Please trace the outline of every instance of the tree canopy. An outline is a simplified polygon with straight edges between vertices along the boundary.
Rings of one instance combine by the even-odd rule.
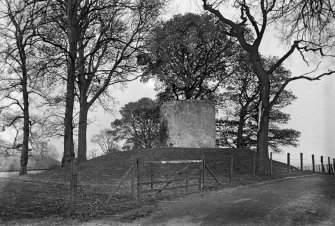
[[[117,83],[123,83],[134,80],[139,77],[138,72],[139,68],[136,61],[136,57],[142,49],[147,35],[157,18],[163,6],[163,1],[142,0],[134,1],[122,0],[110,1],[104,0],[84,1],[80,0],[62,1],[50,0],[44,12],[44,23],[38,34],[48,47],[52,47],[58,50],[51,52],[50,59],[57,59],[63,62],[61,69],[63,70],[62,76],[66,82],[65,110],[64,147],[63,164],[70,162],[74,155],[73,144],[74,110],[76,97],[79,103],[78,142],[78,161],[85,161],[87,149],[86,137],[89,111],[93,106],[101,105],[104,110],[108,109],[111,98],[109,87]]]
[[[149,98],[142,98],[135,102],[130,102],[123,106],[120,111],[121,119],[114,120],[111,124],[112,129],[109,133],[113,134],[117,140],[124,140],[125,142],[124,149],[135,148],[151,148],[159,146],[159,104],[155,101]]]
[[[148,42],[147,53],[141,58],[143,63],[147,63],[144,74],[144,81],[154,77],[159,81],[156,89],[160,92],[159,96],[164,99],[174,99],[178,100],[187,99],[214,99],[214,94],[225,79],[235,72],[232,70],[234,63],[233,57],[237,47],[234,41],[226,35],[227,27],[218,22],[216,18],[208,14],[198,15],[190,13],[183,15],[177,15],[167,21],[159,23],[152,32]]]
[[[317,80],[327,75],[333,74],[335,70],[330,69],[320,73],[313,77],[306,74],[294,76],[282,81],[276,94],[271,99],[271,85],[270,76],[295,52],[299,52],[307,63],[304,53],[316,53],[323,57],[328,56],[324,53],[330,45],[333,45],[334,30],[333,25],[334,19],[333,15],[334,3],[331,3],[327,0],[314,1],[310,0],[286,1],[263,1],[239,0],[231,1],[239,15],[238,19],[230,17],[220,11],[220,6],[223,6],[223,1],[202,0],[204,9],[219,19],[221,23],[229,27],[229,31],[225,34],[237,39],[239,44],[248,53],[248,60],[257,78],[260,85],[260,94],[261,104],[259,112],[259,122],[257,138],[257,165],[259,171],[264,171],[267,166],[269,141],[269,137],[270,113],[272,108],[277,102],[288,84],[293,81],[300,79],[306,79],[310,81]],[[265,34],[272,29],[274,24],[282,26],[289,47],[287,51],[272,64],[267,66],[262,63],[260,52],[260,46],[264,41]],[[255,39],[250,40],[248,33],[251,32]],[[292,26],[292,22],[297,25]]]

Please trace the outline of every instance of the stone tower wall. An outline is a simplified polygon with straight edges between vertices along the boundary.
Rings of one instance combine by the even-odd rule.
[[[196,148],[215,148],[215,133],[216,129],[215,120],[215,107],[213,103],[207,101],[191,100],[187,100],[183,101],[170,101],[163,104],[161,108],[161,116],[160,120],[161,124],[161,141],[165,146]]]

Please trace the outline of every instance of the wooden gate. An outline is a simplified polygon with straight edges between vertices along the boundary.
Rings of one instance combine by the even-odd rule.
[[[209,168],[205,162],[205,158],[203,157],[199,160],[182,160],[160,161],[142,161],[141,157],[137,157],[137,158],[133,160],[132,167],[133,171],[132,176],[132,195],[135,199],[135,177],[137,182],[136,187],[137,199],[141,199],[143,193],[154,193],[153,197],[157,196],[160,193],[165,190],[184,189],[187,194],[190,187],[198,187],[198,190],[201,191],[205,185],[205,170],[207,169],[219,185],[219,183],[217,179]],[[185,165],[181,170],[176,171],[172,178],[163,180],[155,179],[154,171],[153,169],[155,165],[167,165],[169,164],[181,164]],[[190,168],[191,164],[198,164],[198,170],[191,170]],[[150,170],[146,173],[142,170],[146,165]],[[177,182],[180,184],[174,186],[170,186],[175,182]],[[192,172],[196,174],[198,176],[192,176]],[[193,181],[198,181],[195,183],[190,183]],[[158,188],[157,185],[162,185]],[[146,187],[150,187],[146,189]]]
[[[198,187],[199,192],[204,188],[205,184],[205,171],[206,169],[209,173],[215,180],[217,184],[220,184],[216,177],[205,162],[205,158],[204,156],[199,160],[182,160],[160,161],[142,161],[141,157],[132,158],[131,165],[119,181],[116,186],[112,191],[106,201],[106,204],[110,202],[112,198],[120,188],[121,184],[125,183],[130,174],[131,178],[131,189],[132,197],[139,200],[142,198],[142,194],[147,193],[153,193],[153,197],[165,190],[182,189],[184,188],[186,193],[188,193],[190,187]],[[153,167],[156,165],[170,165],[174,165],[178,164],[182,164],[187,165],[177,172],[170,179],[160,180],[159,179],[155,180],[154,177],[155,177]],[[191,164],[197,164],[198,168],[195,170],[190,169]],[[143,171],[143,166],[149,166],[150,171]],[[178,186],[169,186],[175,182],[179,182]],[[162,185],[161,187],[157,188],[157,185]],[[144,187],[148,187],[149,185],[149,189],[144,189]],[[196,175],[197,176],[192,176],[192,172]],[[191,183],[192,180],[197,182],[195,183]],[[179,176],[184,176],[181,178],[176,178]]]

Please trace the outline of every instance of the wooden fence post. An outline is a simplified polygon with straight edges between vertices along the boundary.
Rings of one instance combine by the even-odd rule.
[[[203,190],[202,189],[202,161],[200,165],[199,178],[199,191]]]
[[[135,185],[136,169],[136,161],[133,155],[131,158],[132,169],[131,180],[131,187],[132,197],[133,199],[137,198],[135,196]]]
[[[232,182],[233,172],[233,160],[234,162],[233,157],[233,153],[231,153],[230,158],[230,169],[229,176],[230,184]]]
[[[70,215],[75,214],[76,208],[76,202],[77,184],[77,160],[74,158],[72,158],[71,163],[71,172],[70,189]]]
[[[323,174],[325,171],[324,165],[323,162],[323,156],[321,156],[321,170]]]
[[[205,157],[203,154],[202,159],[202,188],[206,187],[205,186]]]
[[[335,158],[333,158],[333,164],[334,174],[335,172]]]
[[[186,170],[185,173],[185,185],[186,195],[188,192],[188,187],[189,183],[188,176],[188,170]]]
[[[273,171],[273,166],[272,163],[273,165],[272,160],[272,152],[270,152],[270,175],[272,175]]]
[[[300,153],[300,168],[302,172],[303,170],[303,153]]]
[[[315,172],[315,161],[314,154],[312,154],[312,171]]]
[[[255,178],[256,172],[256,151],[254,151],[253,154],[253,175]]]
[[[331,174],[332,172],[332,167],[330,163],[330,157],[328,157],[328,174]]]
[[[150,181],[153,182],[153,176],[154,178],[153,169],[153,163],[150,163]],[[150,186],[151,188],[152,190],[153,188],[153,184],[152,182]]]
[[[290,153],[287,153],[287,172],[290,173]]]
[[[137,197],[139,201],[141,198],[142,186],[141,175],[142,177],[141,172],[141,159],[139,156],[137,159]]]

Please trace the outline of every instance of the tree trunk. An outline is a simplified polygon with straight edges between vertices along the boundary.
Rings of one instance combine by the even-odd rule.
[[[72,78],[68,76],[67,84],[66,105],[65,117],[64,122],[65,126],[64,133],[64,151],[62,161],[62,166],[64,166],[70,163],[73,158],[75,157],[73,141],[73,117],[74,97],[74,82]],[[69,74],[74,69],[69,69]]]
[[[269,156],[268,151],[268,141],[269,121],[270,103],[269,105],[270,93],[270,81],[269,77],[263,67],[261,63],[260,55],[256,49],[252,49],[249,53],[250,59],[252,63],[254,72],[257,75],[260,88],[260,95],[262,106],[261,104],[261,109],[259,112],[259,118],[260,118],[258,130],[257,135],[257,173],[264,173],[267,168]]]
[[[27,87],[27,73],[23,72],[22,88],[23,96],[23,106],[24,104],[23,113],[23,119],[24,117],[23,126],[23,140],[21,152],[20,165],[20,170],[19,175],[26,175],[27,173],[28,156],[29,146],[29,101]]]
[[[66,102],[66,107],[64,123],[65,124],[64,133],[64,151],[62,161],[62,166],[69,164],[75,156],[74,152],[73,137],[73,117],[74,99],[75,69],[77,50],[77,35],[76,31],[77,11],[78,3],[77,5],[77,0],[68,0],[67,5],[67,13],[68,35],[69,45],[67,73],[67,79]]]
[[[237,136],[236,147],[238,148],[242,148],[244,147],[243,140],[243,131],[245,123],[245,119],[246,113],[248,106],[247,104],[246,106],[242,106],[239,116],[239,123],[238,127]]]
[[[79,124],[78,143],[78,162],[83,162],[87,160],[87,156],[86,158],[87,152],[87,138],[86,140],[87,134],[87,121],[88,111],[86,99],[84,101],[82,98],[80,105],[79,120]]]
[[[84,38],[83,35],[83,31],[78,41],[79,50],[78,51],[78,62],[79,62],[77,66],[79,70],[78,82],[77,82],[79,90],[79,99],[80,105],[79,120],[78,143],[78,160],[79,162],[83,162],[87,160],[87,124],[88,111],[90,106],[89,105],[87,101],[88,89],[90,82],[86,78],[86,72],[85,68],[86,64],[85,65],[84,48],[85,48],[83,42]]]
[[[269,105],[270,85],[269,80],[267,83],[265,80],[261,86],[261,90],[260,94],[262,102],[261,110],[259,113],[260,121],[257,136],[257,171],[260,173],[264,173],[266,169],[267,169],[269,156],[268,151],[268,142],[269,120],[269,112],[270,114]]]

